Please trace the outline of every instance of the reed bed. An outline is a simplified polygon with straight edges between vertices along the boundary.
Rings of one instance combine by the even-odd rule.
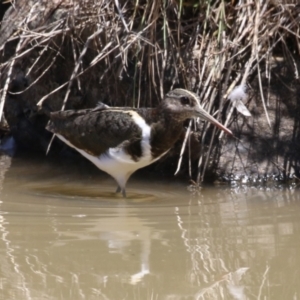
[[[12,1],[12,9],[3,19],[0,38],[0,76],[1,80],[0,101],[0,118],[2,118],[4,105],[9,95],[24,93],[37,85],[65,60],[69,61],[68,77],[54,87],[50,84],[48,90],[34,100],[36,105],[40,105],[59,94],[61,99],[60,108],[64,109],[70,100],[70,95],[76,91],[84,94],[85,85],[89,81],[98,86],[98,97],[111,105],[155,106],[170,89],[177,87],[185,88],[196,92],[204,108],[227,125],[232,121],[234,106],[228,99],[230,92],[237,86],[251,83],[257,77],[261,100],[267,122],[271,125],[268,112],[268,100],[269,94],[264,84],[269,85],[273,76],[272,66],[277,57],[282,57],[293,66],[295,80],[300,78],[296,60],[300,50],[300,6],[297,0],[241,0],[237,1],[213,0],[166,0],[150,1],[98,0],[24,1]],[[197,183],[201,182],[210,158],[210,153],[216,145],[215,141],[223,136],[217,134],[215,129],[210,139],[208,151],[200,151],[198,159]],[[24,69],[24,78],[31,78],[28,87],[16,91],[10,91],[11,82],[15,79],[14,71],[16,67]],[[206,138],[206,128],[202,128],[201,123],[190,123],[188,131],[201,132],[202,145]],[[185,144],[189,144],[187,136]]]

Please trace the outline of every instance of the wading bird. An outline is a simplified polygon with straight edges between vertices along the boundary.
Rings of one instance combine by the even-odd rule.
[[[110,107],[102,105],[94,109],[78,110],[73,110],[54,112],[50,113],[50,122],[46,129],[52,132],[60,139],[68,145],[72,147],[102,170],[112,176],[116,181],[118,185],[116,192],[121,192],[124,198],[126,195],[126,183],[130,176],[137,170],[153,163],[159,159],[168,152],[179,138],[184,129],[183,122],[187,119],[195,117],[208,121],[232,136],[232,132],[220,123],[202,108],[197,95],[189,91],[182,89],[175,89],[166,94],[162,102],[155,108],[134,108]]]

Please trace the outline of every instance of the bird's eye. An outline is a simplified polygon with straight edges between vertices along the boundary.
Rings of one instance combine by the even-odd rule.
[[[184,105],[189,105],[190,103],[190,99],[188,97],[184,96],[183,96],[181,97],[180,98],[181,104]]]

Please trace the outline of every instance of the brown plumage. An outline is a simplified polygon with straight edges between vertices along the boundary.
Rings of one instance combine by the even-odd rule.
[[[127,181],[131,174],[137,170],[154,162],[164,155],[175,143],[181,135],[183,128],[183,122],[187,119],[194,117],[199,117],[212,123],[229,134],[233,133],[206,112],[200,105],[197,95],[186,90],[180,89],[175,89],[167,94],[161,104],[156,108],[111,108],[103,105],[94,109],[56,112],[50,114],[51,121],[47,128],[50,131],[54,133],[64,142],[78,151],[84,156],[95,164],[99,168],[114,177],[118,184],[117,192],[121,191],[124,197],[126,196],[125,187]]]

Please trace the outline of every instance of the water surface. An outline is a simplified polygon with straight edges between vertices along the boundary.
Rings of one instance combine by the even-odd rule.
[[[116,184],[112,179],[94,169],[68,163],[57,163],[48,161],[43,158],[30,158],[0,156],[0,299],[186,299],[300,299],[300,195],[297,185],[287,188],[282,186],[253,188],[239,187],[206,187],[194,192],[187,189],[186,182],[141,179],[139,173],[130,179],[128,186],[128,200],[114,194]]]

